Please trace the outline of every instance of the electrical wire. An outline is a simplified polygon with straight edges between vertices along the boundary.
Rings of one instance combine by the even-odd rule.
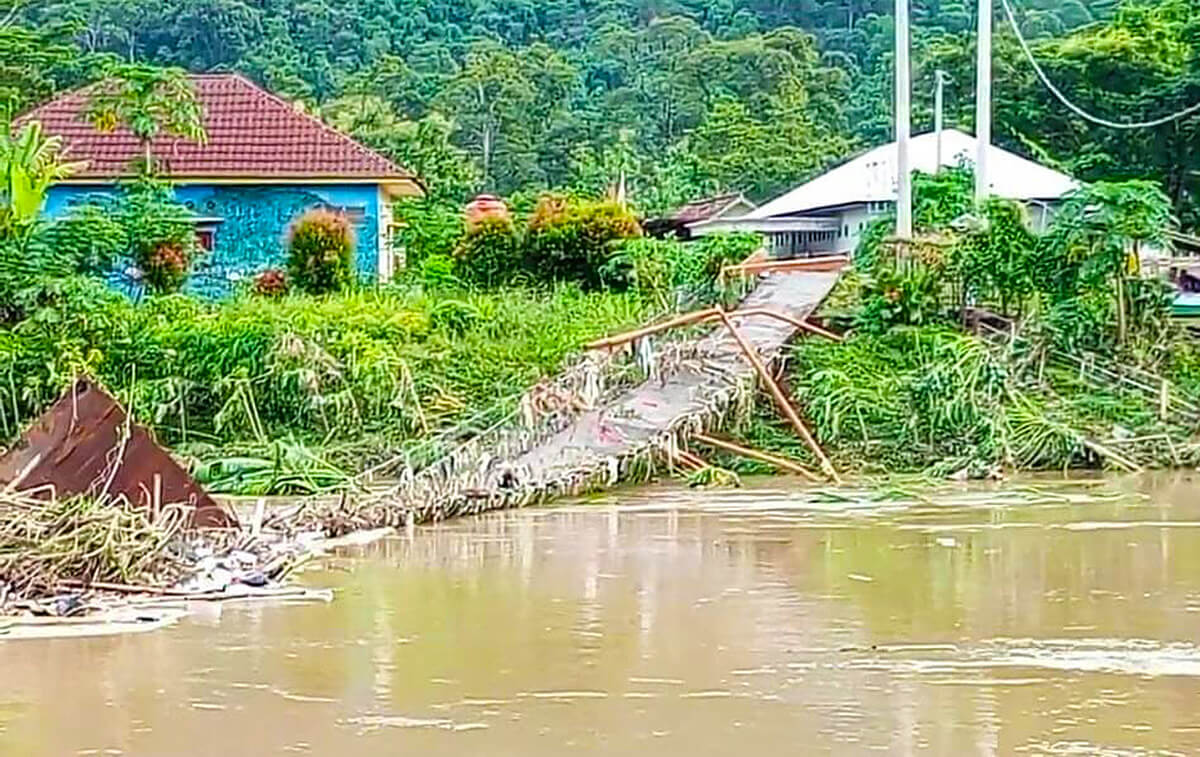
[[[1093,115],[1071,101],[1066,96],[1051,80],[1034,57],[1031,49],[1021,33],[1009,0],[1000,0],[1010,25],[1027,59],[1044,86],[1066,107],[1081,118],[1101,126],[1122,130],[1135,130],[1153,128],[1187,117],[1200,111],[1200,102],[1178,112],[1156,119],[1139,122],[1116,122]]]

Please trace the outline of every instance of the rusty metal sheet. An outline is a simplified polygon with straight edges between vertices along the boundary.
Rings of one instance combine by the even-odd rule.
[[[161,503],[186,503],[195,507],[192,525],[200,527],[227,527],[237,525],[233,515],[215,502],[167,452],[156,443],[144,427],[130,423],[128,440],[121,445],[127,415],[112,396],[90,381],[82,379],[76,382],[18,441],[0,460],[0,485],[19,479],[22,491],[50,484],[58,496],[101,492],[110,477],[109,492],[114,495],[122,494],[135,506],[148,507],[154,502],[155,476],[160,477]]]

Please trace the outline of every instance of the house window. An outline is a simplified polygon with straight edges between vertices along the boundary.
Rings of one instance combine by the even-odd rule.
[[[210,253],[215,249],[217,231],[224,219],[216,217],[194,217],[195,227],[195,237],[197,245],[204,251]]]
[[[215,246],[215,233],[216,231],[214,227],[198,227],[196,231],[196,241],[198,246],[206,252],[211,253]]]

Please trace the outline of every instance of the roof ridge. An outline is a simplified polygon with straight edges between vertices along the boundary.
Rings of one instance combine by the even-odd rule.
[[[294,103],[290,103],[277,95],[259,86],[247,77],[234,71],[229,77],[249,87],[257,94],[273,101],[295,115],[308,120],[323,131],[335,136],[356,151],[368,157],[381,160],[394,172],[412,177],[412,172],[402,168],[390,159],[376,151],[368,148],[349,136],[327,124],[322,120],[304,110],[297,109]]]

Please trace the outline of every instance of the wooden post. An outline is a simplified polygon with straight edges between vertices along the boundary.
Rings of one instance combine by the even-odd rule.
[[[760,357],[746,341],[723,310],[718,309],[722,321],[771,393],[781,412],[814,453],[821,464],[822,470],[831,480],[840,485],[842,482],[831,462],[796,412],[763,363]]]
[[[748,448],[703,434],[695,434],[692,438],[700,443],[738,455],[772,465],[780,469],[795,473],[815,482],[820,482],[819,476],[800,465],[784,458]]]
[[[1160,391],[1160,418],[1165,421],[1168,417],[1169,413],[1170,393],[1169,381],[1165,377],[1162,381]]]

